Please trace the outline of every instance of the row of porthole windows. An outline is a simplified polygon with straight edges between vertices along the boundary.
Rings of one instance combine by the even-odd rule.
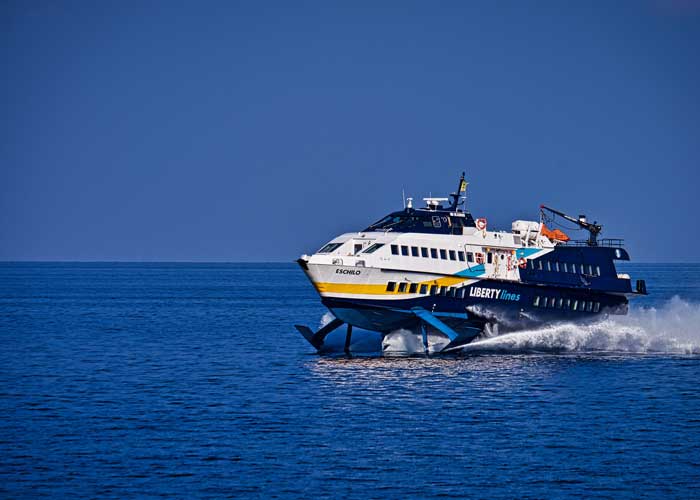
[[[454,287],[434,285],[423,284],[403,282],[398,282],[388,281],[386,288],[386,292],[409,293],[419,293],[423,295],[438,295],[456,298],[464,298],[466,295],[466,287]]]
[[[535,296],[533,300],[533,306],[536,307],[546,308],[567,309],[575,311],[588,312],[594,312],[596,313],[600,311],[600,302],[589,301],[566,298],[558,297],[560,298]]]
[[[537,269],[541,271],[545,270],[550,272],[579,273],[583,275],[596,276],[601,276],[600,266],[594,266],[590,264],[579,264],[546,260],[538,259],[536,260],[530,260],[530,269],[533,270]]]
[[[465,262],[474,262],[475,258],[473,252],[468,252],[433,248],[391,244],[391,251],[392,255],[396,255],[438,259]],[[493,255],[491,252],[486,252],[486,259],[488,263],[492,263]],[[483,254],[476,254],[481,256],[483,259]]]

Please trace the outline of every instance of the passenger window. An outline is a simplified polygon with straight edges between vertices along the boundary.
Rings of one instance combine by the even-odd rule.
[[[555,298],[553,297],[549,299],[549,306],[550,308],[554,308],[555,306]]]
[[[474,256],[473,252],[467,252],[467,262],[474,262]]]
[[[430,294],[432,295],[436,295],[438,292],[439,287],[436,285],[431,285],[430,290]]]
[[[399,293],[403,293],[406,291],[407,283],[403,282],[399,283],[398,291]]]
[[[571,299],[567,298],[565,301],[565,306],[563,306],[567,309],[570,309],[571,307]]]
[[[592,265],[589,264],[588,267],[588,273],[589,275],[593,275],[593,270]]]
[[[533,300],[533,306],[535,307],[539,307],[540,303],[540,296],[535,296]]]
[[[459,297],[463,299],[466,295],[466,289],[467,288],[463,287],[461,289],[460,287]]]
[[[425,258],[428,258],[429,254],[428,252],[428,248],[424,247],[421,247],[421,256]]]
[[[491,264],[493,261],[493,256],[492,252],[487,252],[487,263]]]
[[[427,294],[428,288],[426,284],[421,284],[420,287],[420,294]]]
[[[527,261],[529,262],[530,269],[534,270],[535,268],[535,264],[534,260],[529,259],[531,260]]]
[[[557,260],[554,264],[554,268],[556,272],[560,272],[559,262]]]
[[[388,292],[393,292],[395,291],[396,283],[391,281],[387,283],[386,290]]]
[[[438,254],[436,249],[434,248],[430,248],[431,258],[437,259],[438,258]]]
[[[557,301],[557,307],[558,309],[562,309],[563,305],[563,298],[558,298]]]
[[[594,312],[599,312],[600,308],[600,304],[599,302],[595,302],[594,307]]]
[[[599,276],[601,275],[600,266],[596,266],[596,275]]]
[[[453,250],[449,250],[449,259],[453,261],[457,260],[456,259],[456,252]]]
[[[412,246],[411,249],[411,254],[413,257],[417,257],[419,256],[419,252],[418,247]]]
[[[409,287],[409,293],[416,293],[418,286],[419,285],[415,283],[411,283]]]
[[[577,273],[577,268],[576,264],[571,264],[571,273]]]
[[[547,261],[546,264],[547,271],[551,272],[551,266],[550,261]]]
[[[391,245],[391,251],[392,255],[399,255],[399,250],[397,245]]]
[[[574,300],[573,303],[572,308],[574,311],[578,310],[578,300]]]
[[[563,264],[563,271],[566,273],[568,273],[568,265],[565,261]]]
[[[593,303],[592,301],[588,301],[586,307],[587,312],[591,312],[593,308]]]
[[[584,265],[582,264],[580,264],[580,274],[585,274],[584,267]]]
[[[543,265],[541,260],[539,260],[537,261],[538,265],[538,270],[543,270]]]
[[[465,260],[465,255],[463,251],[458,251],[457,256],[458,254],[458,260],[462,262],[466,261]]]
[[[440,258],[444,260],[447,260],[447,255],[446,250],[442,249],[439,250],[440,254]]]
[[[409,254],[408,246],[402,245],[401,248],[401,254],[404,256],[408,256]]]
[[[445,296],[447,295],[448,287],[446,286],[442,286],[440,289],[440,294],[441,296]]]

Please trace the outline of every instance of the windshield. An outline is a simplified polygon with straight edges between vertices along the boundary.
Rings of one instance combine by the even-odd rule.
[[[342,245],[342,243],[329,243],[323,247],[317,252],[320,253],[330,253],[332,252]]]

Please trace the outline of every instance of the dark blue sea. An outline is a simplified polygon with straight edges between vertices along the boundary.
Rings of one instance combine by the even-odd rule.
[[[0,263],[0,497],[5,498],[397,498],[699,498],[700,489],[700,265],[628,265],[623,270],[646,280],[651,295],[635,302],[629,316],[603,320],[590,326],[553,325],[537,330],[486,338],[452,357],[407,356],[397,351],[412,342],[394,334],[383,356],[378,336],[359,332],[353,345],[357,356],[317,355],[292,326],[295,322],[316,327],[327,318],[312,287],[295,264],[226,264]],[[333,341],[341,348],[342,332]]]

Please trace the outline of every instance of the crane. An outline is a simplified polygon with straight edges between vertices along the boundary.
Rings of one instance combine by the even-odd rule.
[[[597,221],[590,223],[586,221],[586,215],[579,215],[578,219],[570,216],[562,212],[543,205],[539,205],[542,210],[546,210],[567,220],[578,225],[580,227],[588,231],[589,231],[588,246],[598,246],[597,240],[597,236],[602,230],[602,225],[597,224]]]

